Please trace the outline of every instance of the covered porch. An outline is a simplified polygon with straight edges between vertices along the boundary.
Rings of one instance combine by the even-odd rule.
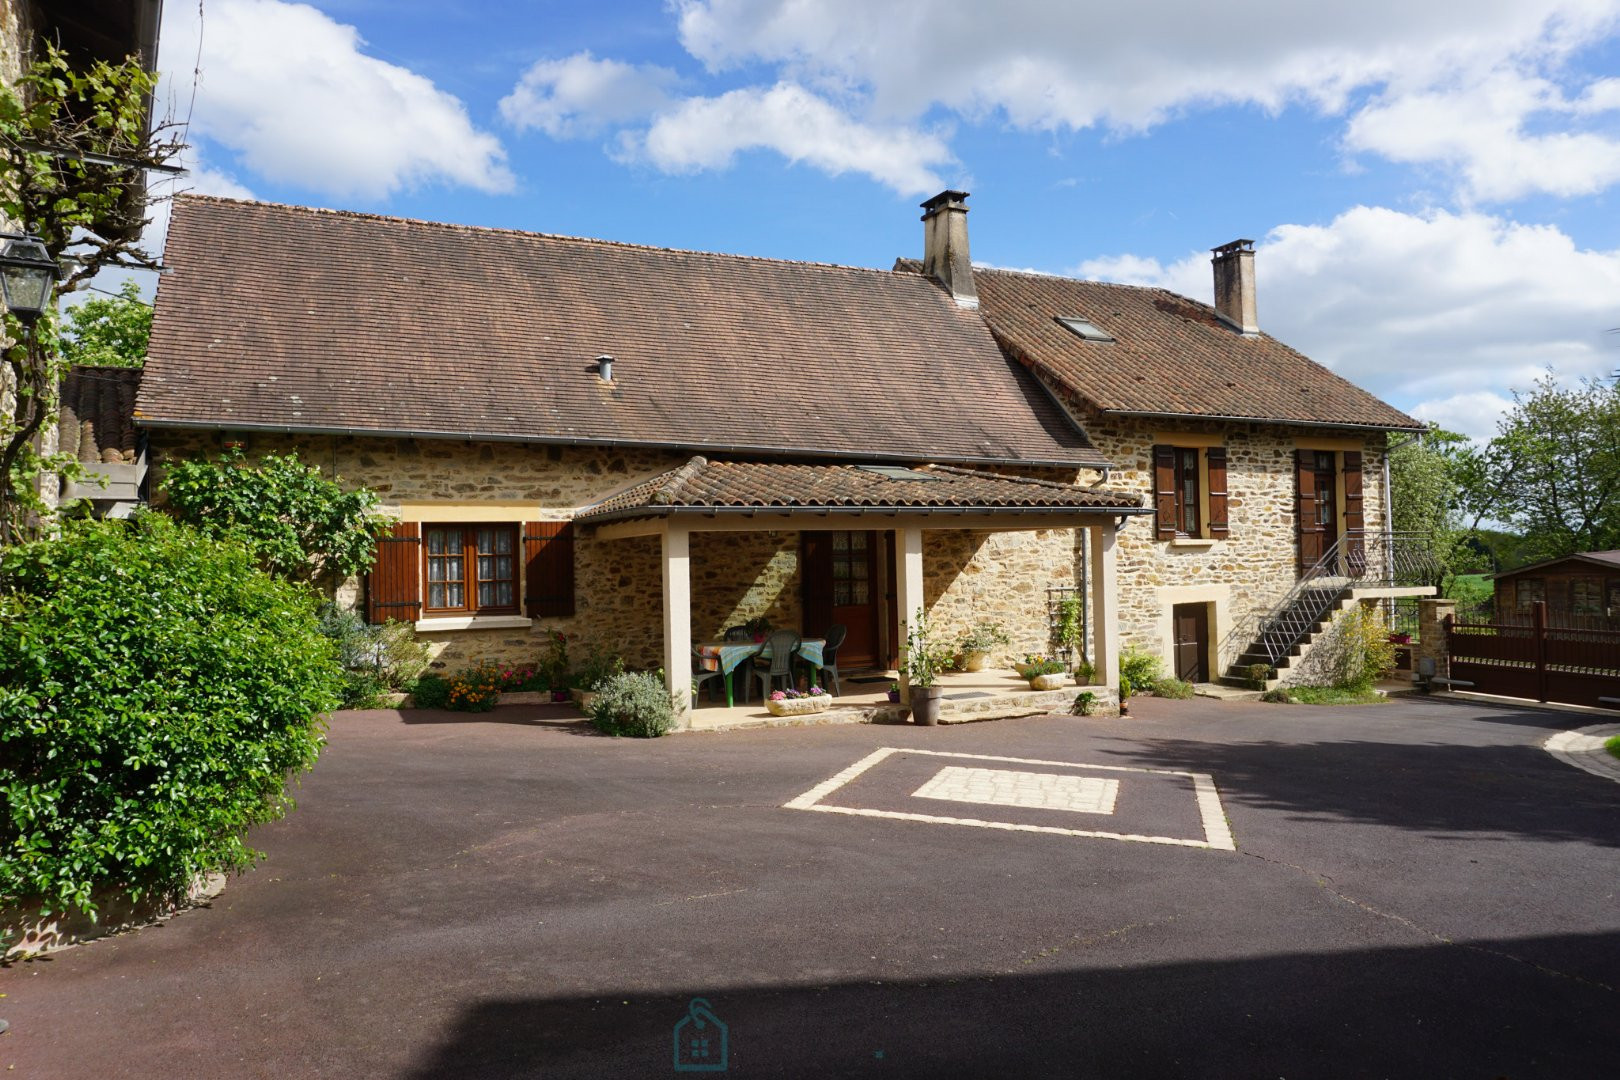
[[[841,688],[833,708],[871,710],[873,719],[883,719],[891,680],[899,683],[902,704],[910,702],[906,642],[915,612],[929,607],[925,577],[925,536],[942,530],[991,534],[1073,529],[1084,549],[1089,630],[1085,650],[1096,664],[1095,682],[1107,688],[1118,683],[1118,605],[1116,581],[1116,535],[1130,515],[1145,513],[1135,496],[1095,488],[939,466],[802,465],[752,462],[710,462],[700,457],[580,513],[575,520],[602,541],[656,536],[660,561],[663,668],[684,727],[731,726],[768,716],[757,685],[751,706],[740,699],[730,708],[704,707],[695,718],[690,710],[694,651],[693,614],[694,548],[713,551],[713,537],[750,533],[849,534],[852,529],[877,538],[892,551],[892,559],[873,559],[877,579],[869,584],[876,611],[875,661],[857,675],[840,656]],[[1028,686],[1004,669],[942,678],[946,701],[982,702],[985,697],[1029,692]],[[815,583],[799,583],[807,591],[804,621],[811,622]],[[821,634],[826,625],[793,626],[804,638]]]

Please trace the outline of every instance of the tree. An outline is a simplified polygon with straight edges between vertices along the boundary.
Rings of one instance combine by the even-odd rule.
[[[140,299],[138,284],[126,279],[116,296],[91,297],[64,310],[61,347],[64,362],[69,366],[90,365],[124,367],[140,367],[144,363],[152,321],[152,307]]]
[[[257,464],[249,464],[240,448],[231,448],[219,460],[195,459],[170,463],[162,487],[173,515],[211,537],[233,538],[247,546],[267,571],[284,579],[325,586],[369,569],[375,558],[376,541],[392,524],[390,519],[374,514],[378,496],[366,488],[346,492],[338,480],[323,477],[318,467],[302,463],[294,452],[284,455],[266,454]]]
[[[114,266],[156,268],[156,258],[141,247],[149,202],[143,179],[146,169],[164,167],[183,147],[167,135],[169,125],[149,126],[149,103],[158,78],[132,56],[118,65],[98,60],[81,70],[72,67],[63,51],[46,42],[43,54],[14,85],[0,86],[0,216],[39,237],[63,270],[59,293],[84,288],[100,270]],[[9,407],[0,408],[0,544],[13,543],[34,533],[46,507],[36,490],[37,477],[51,472],[72,475],[77,466],[70,455],[40,453],[34,438],[55,412],[58,390],[66,364],[53,315],[42,316],[31,335],[9,313],[5,317],[1,397],[10,396]]]
[[[1556,558],[1578,551],[1620,549],[1620,385],[1585,380],[1577,387],[1565,388],[1551,370],[1528,393],[1515,392],[1515,404],[1499,423],[1499,431],[1475,462],[1475,475],[1469,482],[1478,511],[1511,526],[1525,538],[1532,559]]]
[[[1438,573],[1432,584],[1443,587],[1446,577],[1479,569],[1483,561],[1475,544],[1470,543],[1476,522],[1466,523],[1470,491],[1467,483],[1472,473],[1472,450],[1466,437],[1431,424],[1426,433],[1389,451],[1393,531],[1423,537]]]

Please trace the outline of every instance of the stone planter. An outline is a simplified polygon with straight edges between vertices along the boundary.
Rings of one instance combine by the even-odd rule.
[[[936,686],[922,687],[912,686],[910,692],[912,716],[917,724],[925,726],[933,726],[938,724],[941,703],[942,687]]]
[[[1064,687],[1068,679],[1067,675],[1060,673],[1054,673],[1035,676],[1029,680],[1032,690],[1040,691],[1055,690]]]
[[[767,700],[766,705],[769,712],[775,716],[788,716],[812,714],[824,711],[830,707],[833,699],[831,695],[820,695],[815,697],[775,700]]]
[[[582,712],[588,712],[591,703],[597,695],[597,691],[591,690],[575,689],[570,692],[573,701]]]
[[[48,916],[41,914],[42,905],[36,902],[0,907],[0,961],[10,960],[31,954],[48,952],[162,920],[187,909],[210,901],[224,890],[227,880],[224,874],[210,873],[197,877],[186,887],[167,892],[148,893],[140,901],[132,901],[119,889],[109,886],[95,889],[90,897],[98,909],[95,916],[78,912],[58,910]]]
[[[961,653],[961,669],[965,672],[980,672],[984,670],[988,656],[988,652],[974,651]]]

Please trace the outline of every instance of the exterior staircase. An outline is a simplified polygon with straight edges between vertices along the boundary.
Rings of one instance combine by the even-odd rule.
[[[1262,689],[1271,690],[1281,683],[1288,669],[1299,664],[1338,614],[1366,595],[1418,594],[1433,591],[1426,586],[1438,573],[1428,538],[1412,534],[1356,533],[1344,535],[1314,566],[1302,574],[1288,594],[1269,610],[1239,621],[1222,645],[1221,656],[1232,658],[1217,682],[1224,686],[1261,689],[1248,673],[1254,664],[1265,664],[1270,671]]]

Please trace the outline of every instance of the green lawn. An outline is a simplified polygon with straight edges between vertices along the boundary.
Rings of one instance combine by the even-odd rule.
[[[1607,751],[1616,758],[1620,758],[1620,735],[1616,735],[1608,739],[1605,744]]]

